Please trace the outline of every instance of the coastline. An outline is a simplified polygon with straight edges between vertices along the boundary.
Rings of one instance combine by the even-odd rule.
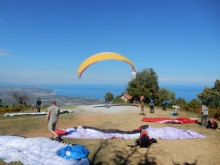
[[[57,103],[59,106],[68,105],[90,105],[104,103],[104,100],[97,99],[93,98],[87,98],[81,97],[67,96],[57,95],[54,90],[45,89],[41,88],[13,87],[0,87],[0,97],[2,100],[2,105],[16,105],[20,104],[13,98],[13,92],[26,93],[26,94],[29,98],[26,103],[29,105],[34,106],[37,99],[38,98],[40,97],[42,102],[43,107],[44,106],[48,106],[51,105],[51,100],[55,99],[56,101],[57,99]]]
[[[115,84],[109,85],[111,84],[103,85],[82,85],[68,85],[34,86],[0,86],[0,96],[3,105],[17,105],[17,103],[12,96],[13,91],[24,92],[31,98],[27,102],[28,105],[35,105],[35,102],[39,96],[42,100],[42,104],[48,106],[46,105],[50,105],[51,99],[56,99],[59,105],[87,105],[100,104],[104,103],[104,97],[107,92],[113,93],[114,97],[121,94],[125,90],[126,86],[125,84],[119,84],[115,85]],[[176,100],[180,97],[185,99],[187,103],[193,99],[197,99],[197,94],[202,92],[205,86],[201,85],[161,85],[161,88],[165,88],[172,92],[176,93]]]
[[[104,100],[104,97],[107,92],[111,92],[114,96],[115,97],[126,91],[126,84],[111,84],[113,85],[108,84],[100,85],[101,84],[97,84],[89,85],[84,84],[80,85],[61,85],[45,86],[42,88],[54,89],[56,94],[58,95],[67,96],[81,97],[86,98],[92,98]],[[202,93],[205,87],[211,87],[211,85],[204,85],[200,84],[196,85],[185,85],[181,84],[173,85],[163,85],[160,85],[160,88],[165,88],[169,90],[170,92],[174,92],[176,95],[176,99],[180,98],[179,97],[183,98],[187,102],[188,102],[194,99],[197,99],[197,94]]]

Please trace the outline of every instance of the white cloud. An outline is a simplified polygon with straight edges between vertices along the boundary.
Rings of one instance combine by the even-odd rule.
[[[202,82],[202,79],[196,78],[190,79],[184,78],[186,79],[182,79],[168,78],[161,78],[163,79],[159,79],[159,81],[168,82]]]
[[[0,56],[7,56],[12,55],[6,51],[2,49],[0,49]]]
[[[200,79],[194,79],[191,81],[196,82],[203,81]]]
[[[171,79],[173,78],[163,78],[158,80],[163,81],[168,81],[173,82],[174,81],[175,82],[179,80],[177,79],[173,79],[175,78]]]

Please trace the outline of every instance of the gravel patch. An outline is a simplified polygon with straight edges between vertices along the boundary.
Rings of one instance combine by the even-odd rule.
[[[140,111],[140,107],[135,106],[133,105],[129,105],[109,104],[108,108],[105,107],[105,105],[101,105],[99,104],[97,105],[84,105],[76,106],[74,109],[74,111],[79,111],[83,110],[85,111],[101,113],[107,114],[111,114],[127,112],[138,112]]]

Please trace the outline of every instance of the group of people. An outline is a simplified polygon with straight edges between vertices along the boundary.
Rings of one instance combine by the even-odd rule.
[[[211,119],[207,120],[209,115],[208,107],[203,103],[202,104],[201,119],[201,124],[199,125],[204,126],[207,128],[217,129],[218,127],[218,123],[214,120],[210,118]]]
[[[144,115],[145,117],[144,108],[144,100],[145,100],[144,96],[142,96],[140,97],[141,105],[141,111],[140,115]],[[151,98],[150,101],[150,113],[154,113],[154,102]]]
[[[56,100],[52,100],[51,104],[52,104],[48,109],[48,113],[47,113],[45,121],[45,125],[48,125],[48,129],[51,133],[50,139],[59,141],[63,140],[61,138],[55,131],[58,120],[58,118],[60,114],[60,109],[56,104]],[[206,126],[207,128],[211,128],[215,129],[219,127],[218,126],[217,122],[211,119],[207,120],[209,114],[208,111],[208,107],[203,103],[202,103],[201,122],[201,126]],[[144,110],[144,97],[142,97],[141,102],[141,111],[140,115],[145,115]],[[154,102],[151,98],[150,103],[150,113],[154,113]],[[38,110],[38,112],[40,112],[41,100],[39,97],[38,100],[36,102],[36,106]],[[175,105],[175,106],[172,107],[175,108],[175,112],[178,113],[179,113],[180,107]],[[108,106],[108,101],[106,98],[106,106]]]
[[[201,119],[201,124],[199,125],[204,126],[207,128],[211,128],[214,129],[218,128],[218,123],[212,119],[207,120],[209,115],[208,108],[203,102],[202,104]],[[140,115],[144,115],[145,117],[144,108],[144,96],[142,96],[140,97],[141,105],[141,110]],[[175,112],[170,113],[173,115],[178,115],[180,110],[180,106],[174,105],[173,107],[175,110]],[[150,113],[154,113],[154,102],[151,98],[150,101]]]

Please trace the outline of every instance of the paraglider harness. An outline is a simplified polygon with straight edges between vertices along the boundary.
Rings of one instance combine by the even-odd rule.
[[[145,148],[149,147],[152,143],[157,143],[157,140],[153,138],[150,138],[147,132],[146,128],[148,128],[148,125],[143,125],[145,126],[141,126],[137,129],[140,131],[140,135],[138,139],[135,140],[135,144],[133,145],[128,145],[128,146],[133,148],[134,147],[140,146],[141,148]]]
[[[217,129],[218,127],[218,123],[212,119],[209,119],[206,127],[207,128]]]

